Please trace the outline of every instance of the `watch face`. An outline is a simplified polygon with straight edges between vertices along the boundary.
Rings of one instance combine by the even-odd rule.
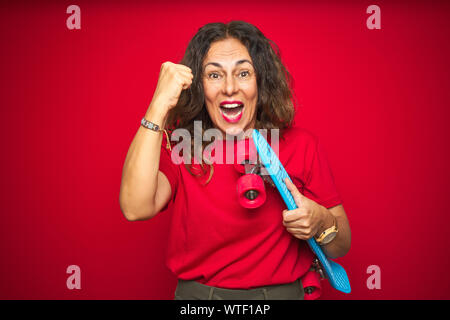
[[[324,238],[321,243],[324,244],[328,244],[330,242],[336,237],[337,233],[338,232],[332,232],[330,233],[326,236]]]

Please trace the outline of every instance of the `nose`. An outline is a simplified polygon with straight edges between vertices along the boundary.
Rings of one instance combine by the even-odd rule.
[[[223,90],[225,95],[229,96],[232,96],[238,89],[238,85],[236,79],[232,76],[227,76],[225,81],[224,84]]]

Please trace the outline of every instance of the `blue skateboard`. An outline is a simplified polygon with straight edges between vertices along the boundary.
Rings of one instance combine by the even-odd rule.
[[[290,178],[276,155],[264,137],[260,134],[258,130],[253,130],[253,140],[257,150],[260,159],[264,167],[267,171],[276,187],[281,195],[289,210],[293,210],[297,208],[297,206],[291,194],[287,188],[284,181],[286,178]],[[343,267],[326,257],[321,248],[317,243],[314,238],[310,238],[307,242],[311,249],[316,255],[320,262],[332,287],[344,293],[350,293],[351,289],[348,277]]]

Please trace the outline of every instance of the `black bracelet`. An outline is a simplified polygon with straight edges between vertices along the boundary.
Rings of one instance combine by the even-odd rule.
[[[144,118],[146,117],[143,117],[141,121],[141,125],[146,128],[156,132],[164,132],[166,136],[166,147],[168,150],[172,150],[171,147],[169,135],[165,129],[160,129],[160,127],[152,122],[149,121]]]
[[[145,119],[145,118],[146,117],[142,118],[141,123],[142,126],[153,131],[159,132],[162,131],[159,126]]]

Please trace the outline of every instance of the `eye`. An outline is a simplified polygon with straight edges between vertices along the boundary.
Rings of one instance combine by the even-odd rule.
[[[220,79],[220,74],[216,72],[212,72],[208,74],[208,78],[210,79],[217,80],[215,79]]]
[[[241,78],[245,78],[248,77],[250,73],[248,72],[250,71],[242,71],[239,73],[239,77]]]

